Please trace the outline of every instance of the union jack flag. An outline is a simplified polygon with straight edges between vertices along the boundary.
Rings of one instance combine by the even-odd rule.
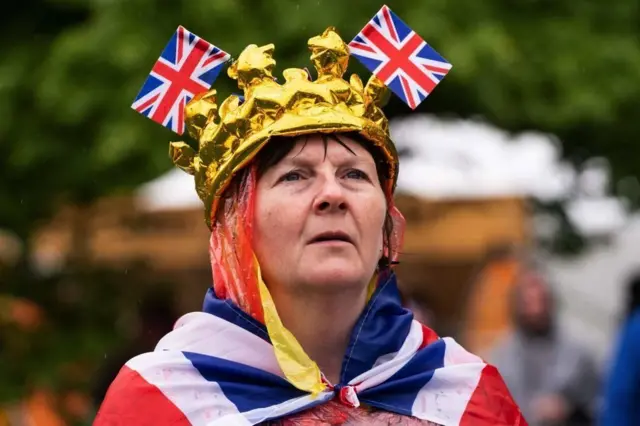
[[[344,359],[339,383],[330,384],[325,380],[325,390],[315,395],[296,388],[285,375],[279,364],[266,327],[242,311],[229,300],[218,298],[211,288],[206,294],[203,312],[190,312],[177,321],[173,331],[164,336],[153,351],[138,356],[127,362],[111,386],[92,426],[124,426],[137,425],[174,426],[271,424],[272,419],[279,424],[337,424],[327,406],[332,401],[348,407],[357,407],[361,404],[394,414],[398,424],[406,424],[409,417],[448,426],[528,426],[497,369],[467,351],[452,338],[441,338],[432,330],[414,320],[412,313],[402,307],[395,276],[382,280],[353,330]],[[299,422],[290,417],[300,413]]]
[[[357,58],[375,75],[382,81],[398,96],[414,110],[431,92],[453,66],[442,57],[385,5],[349,44],[351,54]]]
[[[229,58],[229,54],[190,32],[183,27],[179,26],[153,67],[143,86],[132,105],[133,109],[179,134],[183,134],[185,126],[184,119],[184,109],[187,102],[196,94],[208,90]]]

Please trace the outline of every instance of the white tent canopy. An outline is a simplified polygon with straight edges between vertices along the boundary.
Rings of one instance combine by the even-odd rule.
[[[445,121],[429,116],[421,115],[394,121],[391,126],[391,135],[398,148],[408,149],[412,155],[402,160],[399,178],[399,186],[402,190],[425,196],[439,198],[469,198],[510,195],[521,195],[547,199],[555,199],[565,196],[574,182],[574,169],[560,161],[559,143],[549,136],[536,133],[523,134],[515,138],[500,130],[487,124],[463,120]]]
[[[201,207],[202,203],[197,194],[195,188],[194,177],[175,167],[167,173],[152,181],[147,183],[140,187],[137,193],[137,200],[141,207],[146,210],[160,210],[183,209]]]

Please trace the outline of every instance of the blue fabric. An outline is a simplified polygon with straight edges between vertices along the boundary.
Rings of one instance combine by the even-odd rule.
[[[273,406],[305,395],[305,393],[290,385],[290,383],[278,376],[243,364],[218,358],[190,352],[182,352],[205,379],[218,383],[229,400],[234,403],[240,412],[250,411],[254,409]]]
[[[387,279],[382,278],[379,285],[364,310],[354,328],[343,360],[340,384],[346,384],[352,379],[372,368],[379,357],[388,354],[398,352],[409,333],[413,319],[413,314],[402,306],[395,275],[391,274]]]
[[[265,325],[261,323],[243,311],[235,304],[229,300],[218,299],[211,287],[206,293],[203,305],[203,311],[225,320],[246,330],[270,343],[271,342]]]
[[[640,310],[636,310],[627,321],[620,332],[619,341],[606,387],[605,391],[602,415],[600,421],[601,426],[640,426]]]

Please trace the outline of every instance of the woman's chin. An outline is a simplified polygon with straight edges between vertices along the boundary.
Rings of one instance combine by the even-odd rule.
[[[325,289],[332,288],[336,289],[357,288],[366,286],[370,278],[366,276],[359,263],[351,261],[347,259],[328,259],[324,261],[319,261],[306,267],[300,269],[304,275],[304,281],[311,287],[323,288]]]

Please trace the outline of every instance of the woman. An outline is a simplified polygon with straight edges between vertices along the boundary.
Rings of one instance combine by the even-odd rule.
[[[396,262],[403,230],[403,218],[392,203],[399,161],[380,107],[385,98],[385,87],[374,77],[364,86],[357,76],[343,81],[349,54],[346,45],[332,28],[308,41],[318,78],[313,82],[304,69],[286,69],[282,86],[273,79],[273,46],[248,46],[228,71],[244,91],[244,100],[232,95],[217,108],[214,90],[196,97],[186,108],[188,130],[200,142],[197,153],[185,143],[172,143],[173,162],[195,176],[196,188],[205,205],[206,220],[211,230],[211,253],[214,284],[205,297],[204,311],[186,314],[152,352],[129,360],[112,385],[97,416],[96,425],[219,425],[246,424],[318,425],[361,424],[522,425],[526,424],[497,371],[447,338],[439,339],[434,332],[413,320],[412,314],[401,306],[392,266]]]

